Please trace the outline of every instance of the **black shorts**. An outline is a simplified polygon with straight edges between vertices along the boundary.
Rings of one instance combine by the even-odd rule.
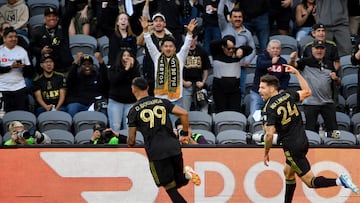
[[[292,168],[299,177],[301,177],[311,170],[311,167],[309,162],[306,156],[308,149],[309,145],[306,136],[305,139],[301,139],[301,138],[294,140],[283,141],[283,148],[286,159],[286,163]]]
[[[184,169],[182,154],[181,154],[174,156],[160,160],[156,160],[150,161],[150,169],[155,182],[158,187],[163,186],[166,190],[168,189],[175,188],[179,188],[185,185],[190,181],[186,179],[183,171]]]

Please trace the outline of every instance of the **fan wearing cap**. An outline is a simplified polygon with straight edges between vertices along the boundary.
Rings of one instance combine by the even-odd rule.
[[[312,44],[312,53],[310,57],[302,58],[295,62],[296,54],[291,54],[289,63],[298,69],[303,77],[308,82],[311,89],[312,95],[307,98],[302,102],[304,109],[306,124],[305,129],[317,132],[318,130],[316,127],[318,114],[322,115],[327,133],[331,137],[338,133],[338,125],[336,119],[336,108],[333,96],[334,91],[333,86],[341,86],[341,80],[339,76],[337,76],[336,70],[332,62],[325,57],[326,46],[324,41],[318,40],[314,40]]]
[[[44,54],[52,54],[55,64],[55,71],[64,73],[68,71],[73,61],[73,59],[69,45],[69,39],[68,30],[72,14],[77,9],[69,9],[71,8],[75,8],[74,1],[69,1],[68,11],[67,9],[65,13],[62,17],[60,22],[59,19],[59,13],[57,9],[53,7],[49,7],[45,8],[44,13],[44,24],[40,26],[30,29],[31,34],[30,40],[31,50],[37,61],[36,65],[36,69],[39,74],[41,74],[42,70],[40,66],[41,56]]]
[[[51,138],[45,134],[38,131],[30,130],[25,130],[24,125],[19,121],[12,121],[8,126],[8,132],[10,133],[11,137],[9,140],[5,141],[4,145],[7,146],[11,145],[24,144],[24,145],[31,144],[51,144]]]
[[[336,70],[340,70],[340,58],[338,52],[338,47],[337,47],[335,42],[330,40],[326,40],[326,30],[324,25],[320,23],[319,23],[312,25],[312,31],[311,33],[315,40],[317,40],[324,41],[325,51],[325,57],[329,60],[334,63],[334,66]],[[307,57],[311,56],[312,52],[312,46],[314,41],[310,42],[304,46],[303,50],[302,57]]]
[[[91,105],[95,102],[97,97],[106,97],[107,87],[107,68],[100,53],[96,52],[94,56],[86,55],[81,52],[78,52],[75,60],[68,74],[67,81],[67,92],[66,97],[67,111],[70,115],[74,116],[78,112],[83,111],[87,111]],[[97,71],[94,62],[93,57],[95,57],[99,63],[100,67]]]
[[[35,78],[33,82],[33,87],[32,87],[36,101],[37,101],[38,105],[36,112],[37,115],[41,114],[42,112],[54,110],[67,111],[64,105],[66,93],[66,80],[65,76],[61,73],[54,71],[54,66],[55,66],[52,54],[44,54],[41,59],[40,64],[43,70],[43,73]]]
[[[180,105],[182,106],[181,98],[183,93],[183,86],[182,84],[184,63],[188,54],[190,48],[192,37],[192,33],[197,25],[197,21],[194,19],[191,20],[187,27],[187,33],[184,44],[177,54],[176,51],[175,42],[173,38],[163,38],[161,46],[161,53],[157,48],[157,47],[153,42],[150,35],[149,30],[149,26],[148,19],[142,15],[141,20],[141,24],[143,28],[144,35],[146,46],[154,63],[154,71],[155,83],[154,92],[155,96],[168,99],[173,102],[179,100]]]
[[[152,40],[154,44],[157,47],[158,51],[161,51],[161,41],[165,38],[173,37],[172,33],[168,30],[166,28],[166,21],[165,16],[160,13],[156,13],[152,16],[151,21],[152,19],[152,25],[149,26],[149,30],[151,37]],[[155,82],[154,75],[154,62],[153,62],[151,57],[149,51],[145,45],[144,35],[143,31],[139,37],[138,37],[137,41],[137,45],[140,46],[145,46],[145,53],[143,65],[143,72],[144,78],[148,81],[149,85],[149,95],[154,95],[154,80]],[[175,45],[177,49],[179,48],[176,43],[176,45]],[[147,20],[150,20],[149,16]]]

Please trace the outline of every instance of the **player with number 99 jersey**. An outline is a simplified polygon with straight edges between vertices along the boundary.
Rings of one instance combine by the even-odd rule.
[[[181,151],[179,140],[173,132],[172,124],[169,115],[172,111],[175,105],[166,99],[162,99],[150,96],[142,98],[135,103],[129,111],[128,116],[128,127],[136,127],[142,134],[144,138],[145,148],[147,155],[150,160],[159,160],[176,155],[180,155]]]

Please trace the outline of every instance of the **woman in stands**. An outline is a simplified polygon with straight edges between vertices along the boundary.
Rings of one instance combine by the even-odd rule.
[[[131,88],[132,80],[136,77],[140,77],[139,64],[136,59],[129,50],[121,50],[118,56],[114,62],[108,70],[108,76],[109,90],[108,94],[109,98],[108,103],[108,116],[110,124],[110,128],[116,131],[120,130],[122,128],[127,128],[126,121],[126,117],[127,113],[132,105],[136,100],[136,99],[132,93]]]
[[[110,64],[114,64],[117,57],[119,53],[123,50],[128,49],[133,56],[136,56],[137,49],[136,40],[136,36],[132,31],[129,20],[129,16],[125,13],[120,13],[117,17],[115,23],[115,30],[113,34],[109,37],[109,62]]]

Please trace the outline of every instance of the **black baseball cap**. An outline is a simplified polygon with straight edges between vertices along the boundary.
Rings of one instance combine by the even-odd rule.
[[[318,47],[327,48],[325,46],[325,42],[321,40],[314,40],[313,43],[312,47],[316,47],[314,48]]]
[[[51,59],[54,61],[54,59],[52,55],[50,54],[43,54],[41,57],[40,61],[42,64],[45,60],[50,58]]]
[[[93,64],[93,60],[91,56],[89,55],[83,55],[82,57],[81,55],[80,61],[80,65],[84,63],[86,61],[88,61]]]
[[[52,7],[47,7],[44,11],[44,15],[46,16],[50,14],[56,14],[54,15],[58,16],[58,10],[56,8]]]
[[[314,31],[320,28],[324,28],[325,30],[325,26],[324,25],[320,23],[317,23],[312,26],[312,30]]]

